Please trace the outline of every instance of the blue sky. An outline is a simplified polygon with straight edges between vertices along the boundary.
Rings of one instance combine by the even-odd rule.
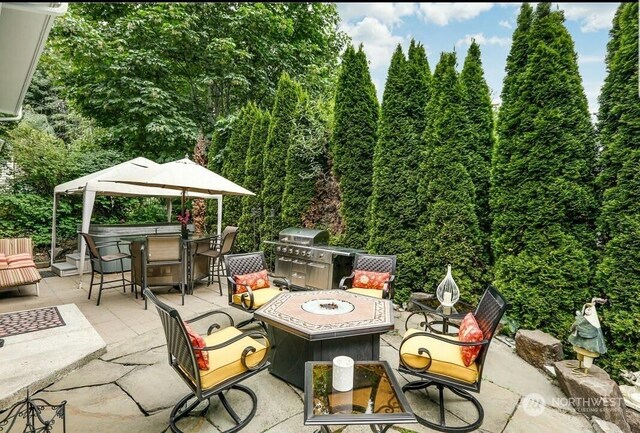
[[[372,78],[381,100],[391,55],[399,42],[406,50],[412,37],[426,46],[431,71],[435,68],[441,52],[455,50],[458,54],[458,65],[461,69],[472,36],[480,44],[485,77],[491,89],[493,101],[499,104],[506,59],[510,49],[511,39],[521,3],[338,3],[338,9],[342,20],[341,29],[348,34],[356,45],[363,43],[370,65]],[[619,3],[556,3],[565,13],[566,25],[573,38],[578,56],[580,70],[591,113],[597,112],[597,100],[606,72],[604,61],[611,23]]]

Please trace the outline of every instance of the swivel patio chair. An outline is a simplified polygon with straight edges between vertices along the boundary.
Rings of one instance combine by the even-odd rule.
[[[472,313],[482,334],[481,341],[460,341],[463,331],[457,336],[435,334],[416,329],[408,329],[399,348],[399,372],[419,377],[420,380],[407,383],[402,388],[403,392],[425,390],[433,385],[438,389],[439,399],[439,422],[434,422],[416,415],[419,423],[432,429],[445,432],[468,432],[479,428],[483,422],[484,412],[481,403],[467,391],[480,392],[482,374],[488,349],[497,327],[508,305],[503,296],[493,287],[489,287],[485,292],[474,312]],[[446,424],[444,393],[445,388],[474,405],[478,417],[473,421],[461,426]],[[474,363],[472,359],[467,359],[469,365],[465,365],[461,348],[480,347]]]
[[[224,255],[228,254],[232,251],[238,231],[238,227],[226,226],[219,238],[217,236],[196,241],[194,255],[197,256],[204,256],[209,259],[208,274],[208,286],[214,281],[218,282],[220,295],[222,295],[222,286],[221,281],[223,260],[221,260]],[[212,279],[215,275],[216,279]]]
[[[354,293],[378,298],[393,299],[394,295],[394,288],[393,283],[395,278],[396,264],[396,255],[384,255],[360,254],[355,255],[353,271],[350,275],[342,278],[339,284],[339,288]]]
[[[216,310],[205,313],[186,321],[182,320],[178,311],[159,300],[148,288],[143,294],[156,306],[161,320],[166,338],[169,364],[189,388],[190,392],[177,403],[171,411],[169,420],[171,431],[175,433],[182,433],[176,423],[191,412],[203,401],[207,401],[207,406],[199,411],[203,414],[208,410],[211,397],[218,397],[224,408],[236,425],[223,433],[237,432],[246,426],[257,412],[257,398],[253,390],[239,383],[268,367],[268,357],[270,342],[264,333],[257,331],[241,332],[234,325],[232,317],[223,311]],[[243,420],[231,406],[226,391],[232,389],[240,392],[251,398],[251,409]],[[217,322],[209,325],[206,337],[199,337],[188,325],[212,315],[221,315],[228,319],[230,326],[222,328]]]
[[[229,254],[223,257],[227,274],[228,298],[228,304],[251,314],[251,318],[240,323],[239,328],[256,321],[253,316],[253,312],[279,294],[283,288],[289,290],[290,282],[285,278],[268,272],[264,252],[253,252],[241,254]],[[275,288],[271,286],[272,282]]]
[[[123,259],[132,257],[128,254],[121,251],[121,246],[123,242],[117,241],[95,242],[93,236],[87,233],[81,233],[86,243],[89,254],[92,271],[89,289],[88,299],[91,299],[92,289],[94,285],[99,285],[99,292],[97,301],[97,305],[100,305],[102,291],[107,289],[119,287],[120,281],[125,294],[126,292],[124,273],[124,266]],[[110,285],[105,287],[104,280],[104,274],[121,272],[121,280],[106,282]],[[110,262],[120,261],[120,270],[110,270],[106,267]],[[117,252],[112,252],[108,254],[101,252],[107,248],[112,249],[117,247]],[[94,282],[94,277],[97,272],[100,276],[100,282]],[[111,283],[119,283],[116,285]]]

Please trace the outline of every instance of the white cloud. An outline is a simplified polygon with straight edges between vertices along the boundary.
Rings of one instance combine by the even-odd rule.
[[[440,26],[445,26],[451,21],[465,21],[474,18],[484,12],[489,10],[493,7],[493,3],[420,3],[420,10],[425,21],[433,23]]]
[[[582,64],[599,63],[604,63],[605,59],[604,55],[585,55],[578,53],[578,63]]]
[[[366,17],[371,17],[376,19],[387,26],[392,26],[402,23],[402,17],[414,15],[417,11],[416,3],[383,3],[337,3],[340,16],[345,23],[351,20],[357,20]]]
[[[593,32],[611,28],[613,18],[619,3],[558,3],[560,9],[564,10],[566,19],[581,22],[581,32]]]
[[[464,38],[460,39],[456,42],[456,46],[466,46],[470,45],[472,40],[475,39],[476,43],[480,45],[495,45],[503,47],[507,47],[511,45],[511,37],[499,37],[495,36],[485,37],[483,33],[478,33],[476,34],[466,34]]]
[[[512,29],[513,27],[511,23],[507,20],[503,20],[499,22],[499,25],[508,29]]]
[[[357,47],[362,42],[372,70],[380,68],[388,68],[391,57],[397,45],[406,43],[406,39],[398,35],[393,35],[389,27],[372,17],[367,17],[355,24],[343,23],[340,29],[347,33],[352,39],[353,44]]]

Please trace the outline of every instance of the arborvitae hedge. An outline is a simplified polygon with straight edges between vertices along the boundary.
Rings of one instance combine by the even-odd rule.
[[[222,164],[221,175],[229,180],[243,186],[245,175],[245,161],[253,127],[256,120],[257,108],[254,103],[248,103],[241,111],[232,132],[224,153],[224,159]],[[223,225],[232,225],[237,226],[242,212],[242,197],[236,196],[224,197],[223,216]]]
[[[368,240],[366,225],[368,201],[372,191],[373,157],[374,148],[377,138],[377,126],[379,114],[379,106],[374,85],[371,80],[366,56],[361,45],[357,53],[353,47],[349,46],[343,56],[335,99],[333,134],[330,147],[334,173],[339,182],[341,194],[340,214],[344,225],[344,233],[340,240],[341,244],[354,248],[365,248]]]
[[[476,193],[476,212],[482,234],[482,240],[485,250],[490,258],[490,243],[491,223],[489,209],[490,172],[491,162],[491,156],[495,140],[493,111],[489,87],[485,80],[482,65],[480,47],[474,40],[469,48],[460,77],[464,94],[463,102],[466,114],[469,120],[469,138],[466,142],[470,145],[468,149],[468,157],[469,163],[466,167],[472,179]]]
[[[262,220],[262,205],[260,192],[263,190],[263,152],[268,134],[270,119],[269,113],[258,110],[256,114],[256,119],[251,134],[245,162],[245,172],[243,186],[257,195],[253,196],[246,196],[242,198],[242,214],[240,218],[239,226],[243,230],[239,230],[236,242],[236,251],[242,252],[256,251],[260,249],[260,223]]]
[[[492,191],[494,247],[496,255],[495,284],[508,298],[512,306],[511,314],[523,327],[543,329],[561,338],[566,337],[576,310],[596,293],[589,286],[594,258],[595,239],[594,235],[595,201],[593,183],[595,156],[595,143],[586,98],[579,73],[572,39],[563,24],[563,12],[552,12],[550,3],[539,3],[530,33],[526,68],[516,96],[512,94],[505,109],[521,113],[517,121],[509,125],[511,136],[497,147],[494,182]]]
[[[238,118],[234,115],[219,119],[215,125],[208,151],[208,169],[216,173],[221,173],[222,163],[224,157],[224,153],[232,131],[234,122]],[[214,231],[217,226],[217,200],[207,200],[206,209],[206,224],[210,231]]]
[[[598,128],[600,141],[603,148],[601,161],[602,169],[598,179],[598,185],[603,191],[603,201],[598,223],[598,230],[605,245],[603,257],[597,269],[596,282],[598,287],[610,301],[602,309],[601,319],[609,350],[601,361],[614,372],[624,369],[634,371],[640,369],[640,333],[640,244],[640,98],[638,94],[638,3],[623,3],[618,9],[612,30],[606,59],[608,72],[600,99],[600,107]]]
[[[428,66],[424,49],[420,44],[411,43],[409,62],[405,57],[400,46],[396,50],[391,61],[384,93],[378,132],[378,140],[374,152],[373,188],[368,223],[370,237],[368,247],[369,252],[384,254],[396,254],[398,258],[398,270],[396,290],[396,300],[400,302],[407,299],[411,291],[422,285],[423,277],[419,258],[416,253],[419,207],[416,193],[421,175],[418,169],[422,150],[421,134],[424,124],[425,107],[429,93]]]
[[[297,107],[301,92],[300,85],[291,78],[284,72],[279,81],[274,105],[271,115],[271,119],[267,141],[265,145],[263,167],[264,179],[262,192],[263,212],[263,221],[261,227],[261,240],[272,240],[276,239],[279,231],[284,228],[281,221],[282,203],[282,197],[285,186],[287,151],[295,133],[295,118]]]
[[[329,141],[328,114],[319,101],[311,101],[304,91],[301,95],[295,117],[296,129],[287,153],[286,166],[285,188],[282,199],[282,226],[286,227],[293,226],[304,226],[303,217],[309,210],[312,201],[316,192],[316,182],[319,176],[323,174],[324,162]]]
[[[420,217],[419,243],[417,250],[422,253],[423,277],[426,292],[433,292],[446,273],[447,264],[451,264],[463,298],[474,302],[485,288],[486,260],[476,212],[475,188],[467,168],[474,155],[470,150],[470,143],[475,137],[470,131],[462,88],[456,69],[456,53],[442,53],[433,77],[433,92],[427,106],[428,118],[424,135],[425,157],[421,166],[421,179],[418,194],[425,210]]]

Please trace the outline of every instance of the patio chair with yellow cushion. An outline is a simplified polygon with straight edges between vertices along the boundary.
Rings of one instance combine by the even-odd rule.
[[[283,289],[289,289],[290,283],[286,278],[274,275],[268,272],[265,257],[263,252],[254,252],[241,254],[229,254],[223,257],[227,274],[228,298],[229,305],[251,313],[251,318],[240,323],[237,327],[242,327],[254,321],[253,312],[279,294]]]
[[[170,414],[169,424],[172,432],[182,433],[176,422],[186,416],[202,402],[207,400],[207,406],[200,411],[203,415],[209,407],[211,397],[218,397],[224,408],[236,424],[225,433],[237,432],[246,426],[257,412],[257,398],[253,390],[239,383],[268,367],[268,353],[271,346],[266,335],[258,331],[241,332],[234,325],[232,317],[223,311],[216,310],[205,313],[186,321],[182,320],[178,311],[159,300],[150,290],[145,289],[144,296],[155,305],[159,314],[166,338],[169,363],[191,391],[176,404]],[[201,336],[191,329],[190,324],[214,315],[222,315],[231,325],[223,328],[217,323],[210,324],[206,336]],[[229,400],[234,393],[226,393],[231,389],[249,396],[251,402],[250,410],[243,404],[244,419],[232,408]]]
[[[393,299],[394,295],[393,283],[395,278],[396,264],[396,255],[381,255],[363,254],[359,253],[355,255],[353,269],[352,273],[348,276],[342,278],[339,284],[339,288],[354,293],[378,298]]]
[[[508,305],[503,296],[494,287],[489,287],[485,292],[474,312],[469,313],[463,319],[457,336],[437,334],[415,329],[407,329],[399,349],[399,372],[417,376],[420,380],[407,383],[402,388],[403,392],[412,391],[420,391],[422,396],[427,396],[421,392],[434,385],[439,392],[439,422],[434,422],[416,415],[419,423],[432,429],[445,432],[468,432],[480,428],[484,415],[482,404],[467,391],[479,392],[485,360],[490,343],[497,327]],[[473,422],[465,422],[461,425],[446,424],[444,391],[445,387],[459,397],[472,403],[478,414]],[[469,410],[469,419],[473,415]]]

